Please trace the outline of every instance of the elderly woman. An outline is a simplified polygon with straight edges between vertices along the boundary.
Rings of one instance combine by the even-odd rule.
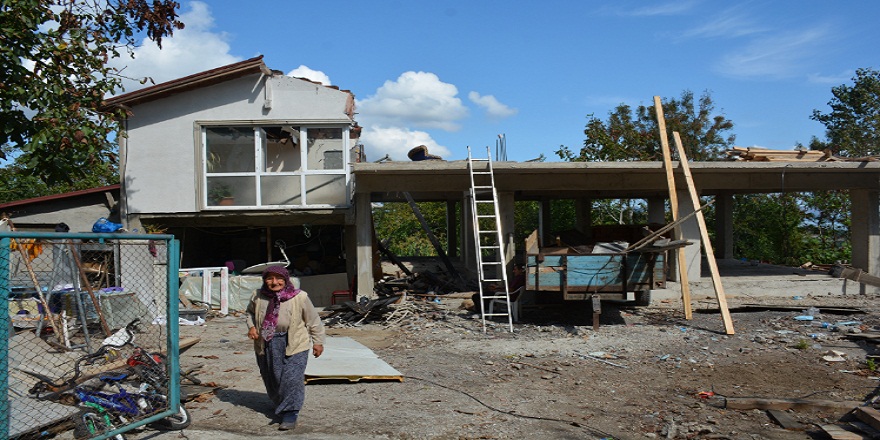
[[[310,345],[316,358],[322,354],[325,334],[323,325],[307,293],[293,286],[287,269],[281,266],[271,266],[262,273],[263,286],[252,295],[247,309],[248,337],[253,340],[258,366],[269,397],[276,406],[275,412],[281,419],[279,430],[291,430],[295,428],[299,412],[303,405],[305,394],[304,374],[308,359]]]

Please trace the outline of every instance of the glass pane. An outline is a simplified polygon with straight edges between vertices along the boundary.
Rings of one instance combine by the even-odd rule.
[[[299,127],[286,126],[282,127],[264,127],[266,138],[266,146],[264,150],[264,172],[292,172],[300,170],[301,166],[301,156],[299,147],[300,139],[300,132]]]
[[[260,181],[261,183],[261,201],[262,205],[302,205],[300,176],[263,176]]]
[[[324,169],[343,169],[344,165],[343,162],[343,155],[341,150],[329,150],[324,152]]]
[[[335,205],[349,205],[348,195],[346,191],[345,179],[345,175],[313,175],[306,177],[307,193],[307,201],[308,205],[316,205],[320,204]]]
[[[254,206],[256,202],[254,179],[253,177],[244,176],[242,177],[207,177],[207,186],[208,206]]]
[[[342,128],[310,128],[307,130],[308,154],[308,158],[307,169],[312,170],[335,169],[343,169],[342,162],[337,160],[327,163],[325,153],[329,151],[338,151],[340,152],[344,150],[342,135]]]
[[[255,140],[254,129],[250,127],[212,127],[206,129],[206,160],[208,173],[253,172],[255,169],[254,158]]]

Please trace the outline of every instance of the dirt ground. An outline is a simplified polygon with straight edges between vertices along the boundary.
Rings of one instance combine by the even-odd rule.
[[[430,305],[436,311],[413,316],[396,325],[369,324],[357,327],[328,328],[328,334],[349,336],[371,348],[378,356],[405,376],[404,382],[310,383],[295,436],[306,438],[471,439],[551,438],[556,439],[641,439],[645,438],[754,439],[828,438],[817,426],[838,421],[848,411],[807,408],[786,413],[805,427],[800,431],[782,429],[763,409],[725,409],[725,398],[804,399],[831,401],[867,401],[875,395],[879,381],[865,360],[877,350],[873,344],[844,337],[850,332],[872,331],[880,327],[878,298],[861,296],[730,298],[736,335],[724,335],[720,313],[700,313],[700,309],[718,305],[711,299],[696,300],[693,320],[685,320],[680,301],[664,301],[645,308],[623,308],[604,304],[600,328],[594,331],[589,308],[557,307],[528,311],[511,334],[504,323],[491,323],[484,334],[481,320],[460,308],[461,300],[445,299]],[[182,369],[202,365],[197,376],[222,388],[186,404],[194,420],[190,430],[217,431],[245,437],[292,435],[278,430],[260,380],[242,315],[210,319],[204,327],[181,327],[181,336],[198,336],[201,342],[181,355]],[[735,311],[742,302],[795,306],[793,311]],[[821,311],[833,306],[857,307],[867,313],[852,315],[832,314]],[[820,310],[814,321],[795,320],[811,305]],[[832,362],[822,359],[832,350],[843,352],[843,361]],[[834,323],[860,321],[837,329],[821,328],[821,322]],[[151,438],[147,430],[135,438]],[[182,431],[180,438],[197,438]]]

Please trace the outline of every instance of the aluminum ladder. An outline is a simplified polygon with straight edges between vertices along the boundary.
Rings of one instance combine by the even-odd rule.
[[[486,332],[486,318],[496,316],[506,316],[510,332],[513,332],[513,326],[510,297],[505,259],[504,243],[501,230],[497,191],[496,192],[490,149],[486,147],[487,159],[477,159],[472,156],[470,147],[468,147],[468,168],[470,179],[471,212],[479,281],[479,293],[483,332]],[[486,300],[491,300],[503,299],[508,306],[503,313],[487,313]],[[494,284],[501,288],[493,292],[487,292],[487,286]]]

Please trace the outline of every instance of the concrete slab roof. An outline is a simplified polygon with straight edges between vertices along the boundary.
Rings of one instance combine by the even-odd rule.
[[[497,191],[514,192],[519,200],[547,198],[639,198],[668,195],[666,177],[662,162],[493,162]],[[721,193],[759,193],[840,189],[859,189],[880,190],[880,162],[768,162],[718,161],[718,162],[689,162],[697,190],[705,196]],[[357,193],[371,192],[373,201],[402,201],[402,192],[408,191],[418,200],[457,200],[471,187],[466,160],[455,161],[427,160],[410,162],[356,163],[352,167]],[[687,190],[676,160],[673,164],[678,189]]]

